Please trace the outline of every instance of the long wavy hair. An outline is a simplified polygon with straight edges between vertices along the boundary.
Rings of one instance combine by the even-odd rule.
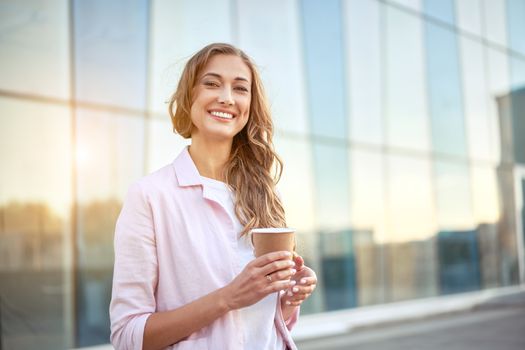
[[[286,227],[286,222],[284,209],[275,187],[282,174],[283,163],[275,151],[272,140],[273,136],[273,126],[270,110],[260,76],[254,63],[243,51],[229,44],[221,43],[214,43],[205,47],[192,56],[186,64],[176,90],[171,97],[169,103],[169,112],[172,122],[174,131],[185,138],[190,138],[194,126],[191,120],[190,112],[194,97],[196,83],[202,71],[213,56],[218,55],[232,55],[240,57],[249,68],[252,74],[250,114],[246,126],[234,137],[230,156],[225,168],[225,180],[235,194],[235,212],[240,222],[244,227],[241,235],[248,233],[252,228],[261,227]]]

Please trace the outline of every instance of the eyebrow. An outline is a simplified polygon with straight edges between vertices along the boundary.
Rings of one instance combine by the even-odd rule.
[[[205,73],[202,77],[203,78],[207,76],[212,76],[217,78],[222,79],[222,76],[220,74],[212,72],[207,72],[209,73]],[[240,77],[235,77],[234,80],[239,81],[243,81],[249,83],[249,80],[243,77],[238,76]]]

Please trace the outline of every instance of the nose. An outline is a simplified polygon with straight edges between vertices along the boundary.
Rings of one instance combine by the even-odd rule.
[[[218,102],[221,104],[229,105],[233,105],[235,103],[234,102],[231,90],[229,88],[225,87],[223,89],[222,88],[218,97]]]

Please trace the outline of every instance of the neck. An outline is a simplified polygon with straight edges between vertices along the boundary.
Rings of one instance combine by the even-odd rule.
[[[224,174],[224,170],[230,155],[232,143],[231,141],[220,143],[207,141],[200,138],[192,138],[192,142],[189,151],[191,157],[201,176],[207,177],[221,181],[225,181]]]

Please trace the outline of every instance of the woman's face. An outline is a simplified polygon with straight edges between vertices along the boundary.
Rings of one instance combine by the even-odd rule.
[[[220,54],[212,57],[202,71],[196,82],[191,109],[191,119],[193,123],[192,139],[203,137],[208,140],[225,141],[232,141],[234,136],[243,129],[247,122],[249,117],[251,97],[252,74],[249,68],[240,57],[232,55],[224,55]]]

